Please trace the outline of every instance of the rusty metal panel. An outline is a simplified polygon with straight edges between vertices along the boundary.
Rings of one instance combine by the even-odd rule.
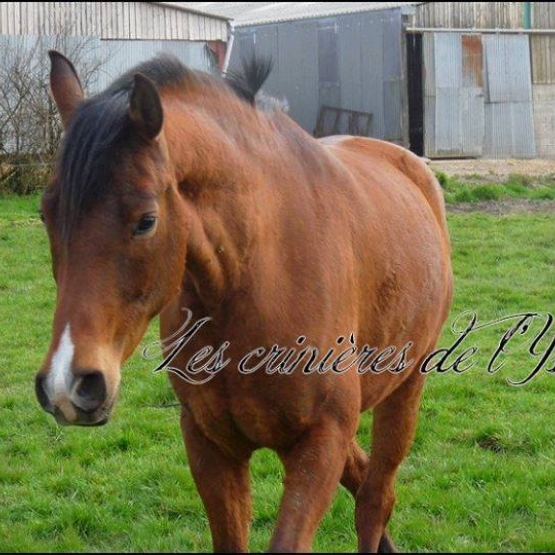
[[[466,34],[462,36],[462,72],[463,86],[472,87],[483,87],[483,52],[482,39],[481,35],[470,35]]]
[[[484,127],[484,107],[481,68],[481,60],[477,59],[482,49],[480,36],[469,36],[458,33],[425,34],[424,60],[426,84],[425,91],[425,152],[428,157],[476,157],[482,154]]]

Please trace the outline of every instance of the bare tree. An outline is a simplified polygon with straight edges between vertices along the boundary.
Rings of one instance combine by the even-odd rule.
[[[58,114],[48,92],[49,61],[47,51],[53,48],[65,54],[76,66],[85,89],[94,88],[110,53],[98,38],[76,36],[73,23],[66,20],[56,28],[56,34],[52,36],[5,36],[0,38],[1,55],[0,60],[0,189],[7,178],[12,183],[10,187],[20,192],[36,188],[36,184],[18,183],[29,179],[29,168],[33,167],[44,175],[44,167],[50,164],[60,142],[62,129]]]

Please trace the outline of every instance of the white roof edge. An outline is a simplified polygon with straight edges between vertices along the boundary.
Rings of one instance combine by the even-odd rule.
[[[201,15],[209,18],[222,20],[227,22],[231,22],[231,18],[221,15],[201,10],[200,9],[182,6],[172,2],[148,2],[146,3],[157,5],[166,8],[188,13],[192,13],[197,15]]]
[[[295,21],[299,21],[324,18],[358,13],[393,10],[401,10],[403,14],[412,15],[412,9],[419,5],[426,3],[424,2],[411,2],[397,5],[385,6],[372,8],[368,6],[362,6],[359,8],[348,7],[342,9],[340,8],[326,12],[311,14],[286,14],[279,16],[265,18],[259,17],[254,17],[251,19],[247,19],[247,14],[244,15],[245,19],[231,19],[232,27],[237,28],[261,25],[268,25]]]

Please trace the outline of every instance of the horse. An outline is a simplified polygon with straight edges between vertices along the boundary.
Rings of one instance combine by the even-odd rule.
[[[272,552],[309,552],[318,526],[341,483],[355,498],[355,524],[360,552],[392,552],[397,548],[386,529],[395,501],[394,484],[397,472],[412,443],[425,376],[418,364],[433,352],[450,309],[453,283],[445,208],[440,186],[425,162],[400,146],[369,138],[342,136],[316,140],[278,109],[266,113],[256,107],[255,95],[269,73],[269,64],[256,60],[231,76],[211,75],[185,67],[175,58],[162,55],[136,66],[100,93],[86,99],[76,69],[64,55],[51,50],[50,90],[66,132],[54,171],[42,197],[41,210],[50,243],[57,294],[50,347],[34,382],[39,403],[63,425],[104,425],[109,419],[118,393],[121,366],[135,350],[153,317],[160,315],[161,338],[172,337],[183,325],[185,310],[210,321],[172,358],[173,367],[184,370],[195,352],[226,342],[229,364],[201,386],[189,383],[173,371],[168,374],[181,408],[180,421],[191,473],[205,508],[215,552],[246,552],[251,514],[249,459],[257,448],[275,450],[284,467],[284,489],[270,546]],[[246,353],[273,346],[296,349],[302,335],[319,352],[359,343],[393,353],[410,344],[411,363],[400,371],[382,371],[362,372],[353,367],[324,372],[238,372],[237,364]],[[360,448],[355,437],[361,413],[373,410],[371,454]]]

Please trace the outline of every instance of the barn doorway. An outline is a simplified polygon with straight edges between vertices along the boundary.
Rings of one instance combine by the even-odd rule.
[[[418,33],[412,33],[407,35],[406,43],[407,49],[408,102],[409,114],[409,136],[410,150],[419,156],[424,156],[424,100],[423,77],[423,45],[422,34]]]

